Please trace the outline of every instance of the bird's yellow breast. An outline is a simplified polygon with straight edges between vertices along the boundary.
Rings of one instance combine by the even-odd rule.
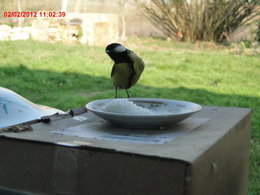
[[[133,52],[131,50],[131,52],[129,55],[129,56],[133,63],[133,67],[126,63],[119,63],[114,65],[113,72],[114,70],[112,77],[113,83],[115,87],[119,87],[123,89],[128,89],[134,85],[135,84],[136,84],[140,77],[144,69],[144,64],[143,60],[139,57]]]
[[[113,84],[115,87],[119,87],[123,89],[127,89],[129,85],[130,80],[128,79],[130,78],[133,71],[132,71],[126,63],[118,63],[120,64],[115,64],[115,71],[112,77]]]

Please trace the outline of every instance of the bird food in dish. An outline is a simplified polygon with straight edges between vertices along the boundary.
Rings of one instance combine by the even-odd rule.
[[[154,113],[151,110],[144,108],[140,106],[139,106],[133,102],[126,99],[115,99],[110,101],[104,106],[103,111],[117,113],[131,114],[144,115],[150,115]]]
[[[127,99],[107,99],[97,100],[90,102],[86,105],[87,110],[93,113],[99,117],[110,122],[115,125],[128,128],[139,129],[156,129],[177,123],[185,119],[191,115],[197,112],[201,109],[201,106],[195,103],[176,100],[163,99],[151,98],[129,98]]]

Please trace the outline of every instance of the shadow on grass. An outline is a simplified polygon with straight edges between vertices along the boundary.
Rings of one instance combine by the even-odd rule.
[[[65,105],[70,105],[69,107],[76,106],[73,102],[75,99],[79,104],[81,99],[85,103],[86,101],[98,98],[114,98],[114,88],[108,73],[108,77],[102,77],[70,72],[56,72],[45,70],[30,69],[23,65],[18,66],[20,67],[0,67],[0,86],[8,88],[36,103],[45,104],[62,109],[66,109]],[[223,94],[211,92],[204,89],[192,89],[183,87],[173,88],[162,88],[145,86],[138,84],[130,89],[131,97],[145,97],[162,98],[177,99],[195,102],[204,105],[230,106],[231,107],[243,107],[260,108],[260,98],[234,94]],[[125,97],[126,95],[122,89],[120,96]],[[64,102],[63,99],[69,101],[64,105],[59,103],[60,102]]]
[[[64,110],[82,105],[83,101],[85,103],[93,96],[97,93],[105,94],[108,91],[112,96],[113,90],[110,78],[92,76],[83,74],[68,72],[56,72],[45,70],[30,69],[23,65],[18,66],[20,67],[0,67],[0,86],[5,87],[12,90],[33,102],[46,105]]]
[[[109,98],[114,98],[114,90],[108,73],[108,77],[102,77],[70,72],[56,72],[45,70],[40,70],[30,69],[22,65],[18,67],[0,67],[0,86],[5,87],[12,90],[33,102],[65,110],[82,106],[88,102],[96,99]],[[259,131],[260,127],[260,98],[233,94],[223,94],[211,92],[203,89],[191,89],[182,87],[172,88],[161,88],[145,86],[138,84],[130,90],[132,97],[140,97],[161,98],[176,99],[195,102],[202,105],[212,105],[230,107],[249,107],[253,109],[252,137],[251,166],[252,181],[251,188],[254,188],[254,183],[259,172],[254,170],[260,162],[259,151],[258,153],[260,135]],[[125,97],[124,91],[120,91],[120,95]]]
[[[8,88],[23,96],[33,102],[65,110],[72,108],[83,106],[88,102],[96,99],[109,98],[114,98],[114,88],[109,77],[102,77],[70,72],[56,72],[45,70],[40,70],[30,69],[23,65],[18,66],[20,67],[0,67],[0,86]],[[254,113],[254,128],[256,122],[260,128],[260,125],[257,121],[260,117],[260,99],[257,97],[253,97],[241,95],[223,94],[211,92],[203,89],[191,89],[182,87],[174,88],[163,88],[144,86],[139,84],[130,89],[130,93],[132,97],[140,97],[161,98],[176,99],[195,102],[202,105],[211,105],[231,107],[249,107],[253,109]],[[123,90],[119,92],[120,96],[125,97],[127,96]]]

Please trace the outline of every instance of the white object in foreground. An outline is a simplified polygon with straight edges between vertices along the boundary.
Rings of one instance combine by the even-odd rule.
[[[26,99],[14,92],[8,89],[0,87],[0,128],[2,128],[15,125],[33,120],[38,119],[39,119],[44,116],[52,115],[59,112],[59,113],[63,113],[63,111],[53,108],[45,106],[35,104]]]

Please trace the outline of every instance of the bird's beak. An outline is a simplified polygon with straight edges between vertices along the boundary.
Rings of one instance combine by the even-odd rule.
[[[104,51],[107,53],[111,53],[111,51],[109,50]]]

